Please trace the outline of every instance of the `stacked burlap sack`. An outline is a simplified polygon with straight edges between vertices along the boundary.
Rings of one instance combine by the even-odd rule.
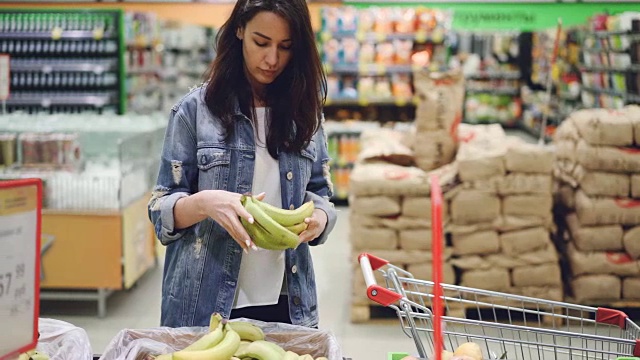
[[[552,175],[554,156],[550,148],[526,143],[519,139],[507,137],[500,125],[472,125],[461,124],[458,131],[460,143],[456,158],[460,184],[448,195],[451,199],[449,207],[450,219],[447,228],[450,233],[453,247],[453,265],[461,271],[460,285],[465,286],[560,301],[563,297],[561,270],[558,255],[550,236],[553,227],[552,202]]]
[[[619,110],[589,109],[575,112],[566,119],[557,130],[554,139],[558,157],[555,168],[555,174],[560,183],[559,200],[567,211],[566,218],[565,251],[570,266],[572,295],[578,302],[606,300],[640,299],[640,226],[640,148],[640,107],[629,106]]]
[[[361,253],[366,252],[382,258],[410,272],[417,278],[423,280],[431,280],[432,254],[431,211],[429,178],[432,173],[438,175],[442,187],[446,190],[455,181],[456,175],[455,167],[450,164],[428,172],[413,166],[413,154],[411,148],[406,145],[411,138],[411,134],[388,129],[367,130],[361,136],[362,151],[350,177],[350,236],[352,247],[351,258],[354,262],[353,271],[353,290],[352,305],[369,305],[373,303],[366,297],[366,285],[356,257]],[[453,268],[450,262],[451,249],[447,248],[444,255],[444,280],[449,283],[455,283]],[[375,273],[378,283],[384,286],[385,282],[380,273]]]

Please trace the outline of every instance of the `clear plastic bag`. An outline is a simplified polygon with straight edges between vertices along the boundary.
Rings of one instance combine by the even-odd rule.
[[[85,330],[63,321],[51,319],[39,318],[39,331],[40,335],[36,349],[38,351],[49,355],[51,360],[93,360],[93,354],[89,338]]]
[[[99,360],[142,360],[151,359],[155,355],[173,352],[185,348],[210,330],[206,327],[172,328],[161,327],[146,329],[127,329],[120,331],[117,335],[109,344]],[[323,356],[331,360],[342,360],[342,353],[337,339],[330,331],[320,330],[300,326],[278,323],[268,323],[247,319],[238,319],[238,320],[250,322],[260,327],[265,334],[266,340],[276,343],[286,350],[292,351],[301,355],[309,354],[315,358]]]

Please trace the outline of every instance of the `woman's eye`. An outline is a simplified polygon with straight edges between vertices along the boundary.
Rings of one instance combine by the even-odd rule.
[[[255,44],[260,47],[264,47],[267,46],[267,43],[262,43],[255,41]]]
[[[287,45],[289,46],[281,46],[280,48],[284,50],[288,50],[287,51],[291,49],[291,45]]]

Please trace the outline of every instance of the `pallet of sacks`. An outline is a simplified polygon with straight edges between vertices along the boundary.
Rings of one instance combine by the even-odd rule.
[[[455,162],[457,166],[460,184],[450,193],[449,218],[447,229],[451,234],[453,249],[453,264],[461,274],[460,285],[469,287],[555,300],[563,300],[561,271],[558,254],[550,235],[553,229],[552,201],[552,175],[554,156],[550,148],[526,143],[519,139],[507,137],[501,125],[468,125],[462,124],[459,129],[460,143]]]
[[[560,184],[558,195],[563,208],[566,228],[563,244],[570,270],[572,296],[575,301],[583,303],[598,303],[640,299],[640,107],[629,106],[619,110],[591,109],[576,111],[561,124],[554,137],[554,144],[557,149],[557,160],[554,172]]]
[[[437,175],[444,190],[450,187],[456,179],[455,167],[450,165],[428,172],[412,165],[411,150],[403,144],[405,133],[388,129],[370,130],[362,134],[362,151],[350,177],[350,237],[352,248],[351,258],[353,262],[352,282],[353,286],[351,318],[353,322],[368,321],[371,317],[371,307],[377,305],[367,298],[363,275],[356,259],[360,253],[367,252],[387,260],[392,264],[411,272],[417,279],[430,280],[432,249],[430,184],[430,175]],[[444,261],[445,280],[451,283],[455,282],[452,265],[449,261],[451,250],[447,248]],[[379,284],[384,284],[384,280],[377,274]]]

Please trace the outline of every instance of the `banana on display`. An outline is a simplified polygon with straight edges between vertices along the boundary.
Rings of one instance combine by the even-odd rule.
[[[35,350],[31,350],[26,352],[19,355],[18,360],[49,360],[50,358],[47,354]]]
[[[241,223],[251,237],[256,246],[270,250],[274,250],[295,249],[299,244],[299,234],[306,229],[307,225],[304,220],[312,215],[315,208],[313,202],[309,201],[296,209],[290,210],[278,208],[258,200],[252,196],[246,195],[242,195],[241,200],[244,207],[254,219],[254,223],[251,224],[243,218],[241,218]]]
[[[266,340],[265,335],[260,327],[249,322],[243,321],[227,321],[218,313],[214,313],[210,319],[209,332],[182,350],[169,354],[156,355],[155,360],[257,360],[314,360],[312,355],[299,355],[292,351],[287,351],[275,343]],[[323,357],[319,357],[315,360],[328,360]],[[33,358],[33,360],[48,360],[43,358]],[[30,360],[30,358],[21,358],[19,360]]]

